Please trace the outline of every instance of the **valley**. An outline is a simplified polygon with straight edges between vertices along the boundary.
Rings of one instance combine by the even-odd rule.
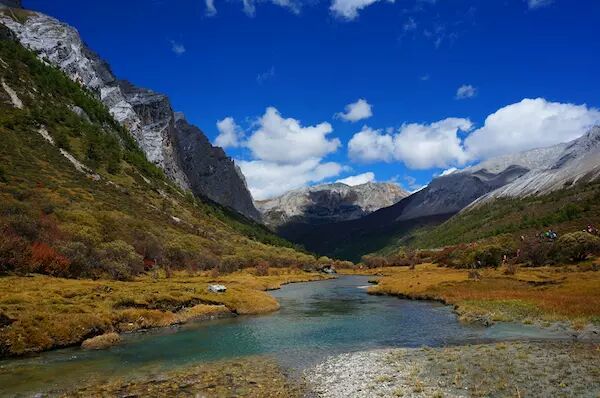
[[[373,115],[404,98],[389,77],[373,94],[377,107],[361,97],[336,114],[314,97],[332,98],[360,80],[354,74],[336,89],[312,88],[310,99],[289,95],[309,117],[303,120],[288,116],[269,102],[294,90],[275,88],[292,77],[308,87],[307,66],[296,57],[290,70],[273,66],[253,77],[259,44],[238,44],[269,29],[255,27],[255,3],[243,2],[244,23],[216,27],[218,10],[207,0],[205,13],[192,25],[161,17],[154,36],[134,14],[149,18],[187,8],[155,2],[147,8],[125,4],[94,11],[133,19],[109,29],[71,7],[33,1],[0,0],[0,397],[198,397],[506,397],[596,397],[600,392],[600,112],[592,106],[527,98],[484,115],[481,109],[472,116],[417,123],[401,119],[396,127],[382,127],[406,112],[419,121],[415,97],[380,120]],[[440,114],[480,100],[477,87],[464,84],[443,108],[432,95],[421,108]],[[370,4],[346,12],[343,23],[334,16],[337,0],[327,10],[335,34],[345,37],[353,15]],[[305,16],[296,3],[271,2],[275,11],[287,6],[296,22]],[[439,35],[435,49],[455,36],[438,27],[422,36]],[[176,30],[199,29],[187,49]],[[406,40],[419,24],[411,18],[400,36]],[[137,35],[130,49],[120,28]],[[265,45],[274,60],[284,46]],[[417,2],[416,14],[437,2]],[[407,91],[420,95],[429,89],[413,87]],[[305,46],[317,53],[324,42]],[[417,80],[425,87],[431,77],[427,74]],[[263,116],[249,116],[264,104]],[[88,42],[100,46],[105,60]],[[213,23],[210,34],[198,34]],[[331,76],[345,73],[338,66]],[[293,38],[295,51],[304,51]]]

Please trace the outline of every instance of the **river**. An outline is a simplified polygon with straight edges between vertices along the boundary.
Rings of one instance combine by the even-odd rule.
[[[343,276],[336,279],[315,282],[292,284],[271,292],[281,304],[281,309],[275,313],[257,316],[240,316],[233,318],[191,323],[183,326],[127,335],[121,345],[103,351],[85,351],[78,348],[61,349],[26,358],[0,361],[0,395],[24,395],[105,380],[126,374],[132,377],[150,372],[161,372],[189,364],[252,355],[269,354],[278,359],[282,366],[298,371],[334,354],[385,347],[401,347],[436,346],[504,340],[565,338],[564,334],[527,325],[502,323],[487,327],[461,324],[450,307],[438,303],[408,300],[367,294],[368,276]]]

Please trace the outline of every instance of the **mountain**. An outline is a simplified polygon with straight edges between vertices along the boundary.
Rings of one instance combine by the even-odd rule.
[[[481,204],[491,202],[499,198],[521,198],[533,195],[543,195],[551,192],[600,179],[600,128],[594,127],[585,135],[569,143],[512,154],[491,159],[466,169],[433,179],[428,186],[390,207],[383,208],[357,220],[325,224],[316,229],[306,224],[297,224],[292,228],[280,227],[279,231],[282,236],[320,254],[358,261],[362,255],[398,245],[399,239],[402,244],[410,244],[412,231],[425,228],[433,228],[460,212],[467,212]],[[431,240],[422,240],[433,244]]]
[[[283,264],[301,266],[314,263],[314,257],[298,251],[289,243],[271,233],[266,227],[208,199],[194,197],[166,176],[146,155],[132,135],[115,119],[94,92],[76,83],[60,70],[39,60],[34,53],[21,46],[12,31],[0,24],[0,197],[0,274],[33,272],[65,277],[129,279],[149,267],[160,266],[169,269],[216,269],[225,272],[264,263],[274,266]],[[127,104],[137,107],[150,92],[137,92],[138,100]],[[148,114],[139,114],[140,120],[162,112],[154,107]],[[150,100],[156,105],[165,105],[164,96]],[[192,130],[193,140],[203,136]],[[184,145],[208,145],[203,141]],[[124,90],[126,96],[134,95],[132,91]],[[223,157],[221,152],[210,156]]]
[[[519,197],[547,194],[560,189],[572,187],[577,184],[600,180],[600,126],[594,126],[585,135],[567,144],[561,144],[545,149],[546,157],[539,156],[543,161],[520,178],[482,197],[477,203],[485,202],[496,198]],[[539,154],[539,150],[533,150],[522,154],[534,156]]]
[[[32,11],[9,8],[0,13],[0,22],[14,32],[19,42],[36,53],[39,58],[59,68],[75,81],[92,91],[102,102],[116,120],[128,129],[149,160],[163,170],[166,175],[183,189],[191,189],[195,195],[207,198],[235,210],[248,217],[258,220],[260,216],[254,205],[243,176],[230,158],[226,156],[221,148],[213,147],[201,130],[187,123],[182,115],[176,117],[168,97],[150,90],[137,87],[131,83],[117,79],[106,62],[86,46],[75,29],[51,17]],[[13,2],[4,3],[8,5],[19,5]]]
[[[409,194],[394,183],[375,183],[369,182],[355,186],[351,186],[341,183],[325,184],[294,190],[275,198],[256,202],[257,207],[263,216],[263,221],[268,225],[275,228],[300,223],[315,225],[357,219],[381,208],[391,206]]]

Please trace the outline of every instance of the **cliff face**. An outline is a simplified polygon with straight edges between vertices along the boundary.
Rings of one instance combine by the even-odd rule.
[[[181,113],[176,113],[175,132],[177,146],[176,150],[183,155],[182,161],[183,169],[187,177],[192,191],[201,194],[216,202],[235,209],[247,216],[256,220],[260,220],[260,214],[254,206],[243,175],[232,159],[227,156],[222,148],[213,146],[199,128],[188,123]]]
[[[176,129],[175,115],[169,100],[166,96],[147,89],[137,87],[127,81],[119,81],[112,72],[109,65],[105,62],[83,42],[76,29],[46,15],[27,11],[27,18],[16,20],[8,13],[0,13],[0,23],[4,24],[14,33],[21,44],[32,50],[43,60],[58,67],[70,77],[94,92],[107,107],[114,118],[129,130],[149,160],[161,168],[169,178],[185,189],[191,189],[194,194],[209,198],[220,204],[231,208],[246,216],[256,219],[260,216],[254,207],[250,194],[240,173],[236,172],[232,161],[220,149],[220,156],[214,156],[212,145],[181,145],[176,141],[181,134]],[[208,176],[207,169],[211,169],[209,181],[200,181],[204,176]],[[201,135],[204,141],[209,142],[198,128],[195,133]],[[194,166],[203,166],[198,171]],[[218,181],[223,181],[223,186],[218,185]]]

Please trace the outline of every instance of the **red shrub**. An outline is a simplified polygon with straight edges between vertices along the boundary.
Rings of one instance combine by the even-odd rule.
[[[57,276],[67,276],[69,268],[70,262],[67,258],[56,251],[55,249],[44,243],[35,242],[31,248],[32,271]]]

